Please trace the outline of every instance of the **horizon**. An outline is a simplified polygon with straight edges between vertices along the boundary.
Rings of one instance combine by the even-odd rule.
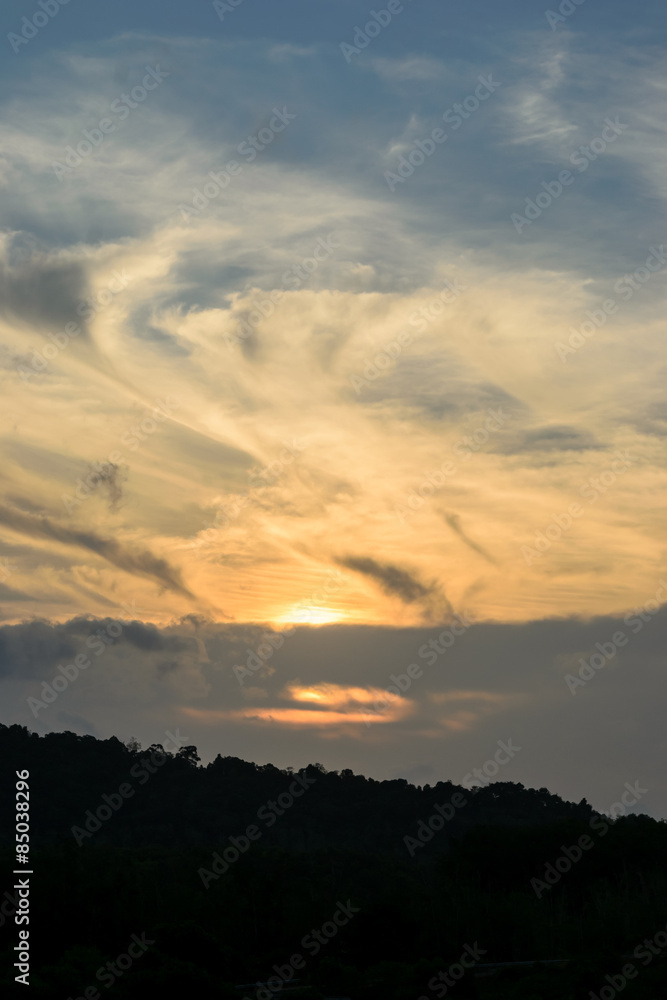
[[[515,786],[529,792],[545,792],[560,799],[567,805],[586,805],[599,815],[615,820],[627,816],[643,816],[653,819],[657,818],[640,810],[635,811],[631,808],[640,801],[647,790],[640,787],[637,781],[633,787],[627,782],[618,801],[612,804],[606,812],[595,810],[585,797],[578,802],[565,799],[545,787],[529,787],[518,781],[494,779],[496,772],[483,767],[474,769],[459,782],[448,778],[441,778],[433,784],[418,784],[405,778],[378,778],[351,769],[329,770],[319,762],[311,761],[307,764],[278,766],[271,761],[260,761],[219,754],[207,760],[200,757],[198,747],[192,745],[187,748],[196,752],[197,759],[190,758],[191,767],[206,769],[218,760],[238,761],[261,770],[271,768],[285,775],[299,774],[310,769],[322,769],[323,774],[337,777],[350,776],[379,784],[400,782],[417,791],[434,791],[441,784],[465,789],[474,793],[486,789],[495,784]],[[188,741],[177,733],[166,732],[167,742],[173,743],[173,748],[157,743],[144,747],[134,737],[124,742],[112,735],[106,739],[116,739],[128,750],[139,755],[148,754],[154,747],[174,756]],[[41,734],[28,729],[28,734],[38,736],[67,735],[82,736],[71,731],[52,732]],[[486,764],[495,762],[499,758],[495,755]],[[506,757],[507,751],[503,744],[501,751]],[[625,801],[629,793],[634,801]],[[510,740],[508,745],[510,750],[514,749]],[[154,762],[146,755],[147,760],[155,766]],[[105,741],[93,736],[100,742]]]

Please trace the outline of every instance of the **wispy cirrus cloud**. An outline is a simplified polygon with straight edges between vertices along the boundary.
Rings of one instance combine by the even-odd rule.
[[[442,588],[437,583],[425,584],[413,573],[406,569],[392,564],[379,562],[371,557],[355,556],[346,556],[338,559],[336,563],[376,582],[388,597],[398,597],[404,604],[421,606],[425,617],[442,620],[454,612]]]
[[[11,530],[21,534],[87,550],[129,574],[147,577],[163,587],[192,601],[196,600],[195,596],[184,584],[179,570],[171,565],[166,559],[156,556],[147,549],[131,548],[112,539],[104,538],[90,531],[72,529],[60,524],[48,517],[33,514],[0,504],[0,523]]]

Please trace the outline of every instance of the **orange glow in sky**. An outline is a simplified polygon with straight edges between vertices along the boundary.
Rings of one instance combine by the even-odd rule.
[[[317,625],[328,624],[345,621],[346,616],[344,612],[324,606],[310,606],[294,605],[287,611],[274,619],[276,624],[302,624]]]
[[[185,708],[184,713],[203,722],[213,722],[225,719],[254,719],[296,726],[329,726],[345,724],[372,724],[394,722],[410,714],[414,706],[409,700],[377,688],[346,687],[333,684],[325,684],[309,687],[294,684],[286,688],[281,697],[289,701],[310,703],[313,708],[287,707],[250,707],[239,710],[213,710]]]

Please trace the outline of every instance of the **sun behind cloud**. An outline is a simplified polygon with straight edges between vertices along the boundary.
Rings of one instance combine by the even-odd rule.
[[[276,624],[286,625],[291,624],[300,624],[317,625],[332,624],[345,621],[347,617],[343,611],[325,606],[313,606],[293,605],[289,610],[275,618]]]

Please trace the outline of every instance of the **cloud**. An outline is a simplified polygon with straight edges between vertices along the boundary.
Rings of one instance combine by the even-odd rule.
[[[157,629],[153,624],[124,619],[124,613],[121,609],[118,618],[101,618],[77,617],[62,623],[49,622],[39,619],[12,625],[0,626],[0,676],[19,678],[48,677],[52,675],[57,664],[72,661],[79,652],[87,653],[89,649],[85,641],[101,629],[106,631],[109,624],[122,623],[122,631],[114,643],[114,648],[125,647],[123,656],[144,663],[159,663],[153,654],[169,654],[180,666],[184,666],[193,649],[196,639],[185,624],[174,630]]]
[[[414,707],[412,702],[400,695],[375,687],[344,686],[333,683],[321,683],[308,686],[296,682],[289,685],[278,694],[282,700],[309,704],[310,708],[292,707],[273,707],[257,706],[239,709],[220,710],[191,708],[184,709],[187,715],[206,723],[212,723],[225,719],[269,722],[291,727],[322,727],[338,729],[342,726],[354,726],[396,722],[410,715]],[[256,692],[254,698],[267,698],[265,690],[251,689]],[[245,697],[249,696],[250,690],[244,689]]]
[[[445,521],[456,535],[473,551],[482,556],[485,560],[493,565],[498,566],[498,561],[491,555],[480,545],[472,540],[466,533],[462,527],[460,521],[460,516],[454,513],[450,514],[445,513],[443,516]]]
[[[37,598],[28,594],[10,587],[4,583],[0,582],[0,601],[8,602],[21,601],[35,601]]]
[[[123,485],[127,478],[127,473],[117,464],[110,462],[88,464],[88,477],[92,474],[99,477],[98,486],[107,494],[108,510],[113,513],[117,511],[123,495]]]
[[[429,694],[429,702],[444,709],[444,714],[437,714],[438,724],[450,730],[461,732],[473,730],[478,727],[486,716],[502,712],[529,699],[519,694],[515,694],[478,690],[450,690],[443,692]],[[455,707],[462,702],[465,707]]]
[[[368,557],[347,556],[336,560],[338,564],[371,579],[377,583],[385,594],[398,597],[402,602],[409,605],[416,604],[423,606],[425,617],[441,621],[453,613],[452,606],[441,588],[436,584],[423,584],[412,572],[392,564],[382,563]]]
[[[185,713],[188,717],[211,723],[233,719],[237,720],[266,722],[292,727],[335,727],[355,725],[384,723],[392,721],[390,717],[380,714],[357,711],[312,710],[296,708],[268,707],[258,707],[231,711],[220,711],[190,708],[185,709]]]
[[[65,545],[79,547],[92,552],[113,565],[128,573],[147,577],[168,590],[192,600],[197,600],[182,581],[180,571],[169,564],[167,560],[156,556],[147,549],[131,549],[112,539],[105,539],[90,531],[73,530],[58,524],[52,519],[31,514],[0,504],[0,523],[14,531],[36,538],[49,539]]]
[[[652,244],[661,245],[665,158],[661,130],[665,67],[648,44],[657,5],[632,43],[620,29],[623,8],[613,3],[614,15],[590,35],[578,15],[556,32],[495,11],[491,27],[503,41],[492,59],[464,39],[474,36],[474,16],[464,4],[453,14],[456,30],[444,43],[432,5],[416,8],[348,67],[331,37],[352,38],[349,11],[311,12],[300,52],[279,48],[293,36],[289,19],[262,30],[241,18],[236,37],[195,35],[184,11],[169,13],[171,56],[150,30],[107,38],[104,26],[84,41],[76,31],[41,57],[0,68],[12,86],[0,103],[0,198],[11,233],[1,245],[3,412],[17,445],[4,469],[7,495],[27,495],[58,522],[50,504],[92,457],[103,459],[102,442],[122,450],[132,469],[132,504],[108,497],[120,513],[117,540],[134,552],[130,538],[176,562],[194,593],[213,593],[239,621],[280,620],[314,591],[323,553],[369,553],[379,565],[401,567],[407,551],[422,586],[441,579],[449,601],[479,616],[503,621],[617,609],[640,599],[659,569],[664,531],[653,503],[663,479],[663,269],[623,298],[613,285],[645,262]],[[78,551],[37,543],[19,552],[11,589],[34,600],[7,603],[13,621],[30,614],[36,597],[45,615],[104,614],[119,585],[117,572]],[[528,567],[519,553],[562,510],[582,499],[581,484],[605,471],[618,447],[642,458],[545,555]],[[59,182],[50,165],[108,114],[111,101],[141,81],[142,67],[160,61],[172,76]],[[418,623],[430,599],[389,600],[377,577],[348,574],[334,609],[347,621]],[[90,338],[59,349],[44,337],[117,271],[133,279],[89,320]],[[284,441],[302,432],[305,413],[312,445],[263,495],[249,489],[246,466],[277,462]],[[128,428],[140,421],[148,386],[182,400],[177,416],[127,453]],[[277,88],[295,120],[251,161],[238,147],[272,117]],[[590,145],[609,114],[630,126],[580,174],[569,158],[580,144]],[[612,298],[619,307],[564,364],[553,349]],[[179,211],[233,158],[244,168],[188,222]],[[460,511],[470,546],[444,529],[437,499],[424,500],[449,460],[457,467],[442,488],[448,511]],[[158,596],[148,578],[136,595],[155,622],[185,613],[181,592]],[[454,126],[442,114],[473,92],[482,73],[501,83],[491,99]],[[575,181],[518,234],[509,217],[538,196],[544,206],[560,170],[571,169]],[[50,362],[25,385],[11,361],[36,350],[35,340]],[[253,316],[254,337],[233,353],[225,346],[241,315]],[[512,419],[499,435],[486,436],[486,410],[501,407]],[[498,559],[506,572],[488,574],[477,589],[479,548]],[[409,152],[438,126],[448,134],[432,155]],[[403,183],[390,192],[382,171],[398,168],[399,145],[408,159]],[[339,246],[317,264],[314,248],[332,231]],[[452,302],[437,298],[447,280],[469,288]],[[78,509],[98,536],[99,504]],[[244,92],[220,118],[217,94]],[[410,498],[414,515],[400,523],[393,512]],[[358,393],[350,381],[356,373],[367,381]],[[216,518],[231,501],[238,515]],[[358,106],[361,84],[371,104]]]
[[[597,441],[593,433],[587,430],[560,424],[539,427],[520,431],[503,439],[502,443],[496,446],[496,450],[505,454],[536,453],[544,452],[549,453],[555,453],[571,451],[578,452],[603,449],[604,446]]]
[[[76,322],[85,333],[86,328],[77,310],[88,294],[88,276],[83,263],[63,253],[46,254],[35,250],[25,259],[10,262],[9,258],[12,254],[11,242],[5,238],[4,245],[0,248],[0,315],[11,321],[23,323],[28,326],[51,330],[64,328],[67,323]]]
[[[400,695],[377,688],[372,687],[344,686],[333,683],[324,683],[307,686],[297,683],[287,686],[281,697],[298,702],[306,702],[320,711],[336,709],[358,721],[359,710],[366,706],[382,705],[382,708],[374,708],[372,712],[365,712],[366,721],[395,721],[410,714],[412,707],[411,702]]]

